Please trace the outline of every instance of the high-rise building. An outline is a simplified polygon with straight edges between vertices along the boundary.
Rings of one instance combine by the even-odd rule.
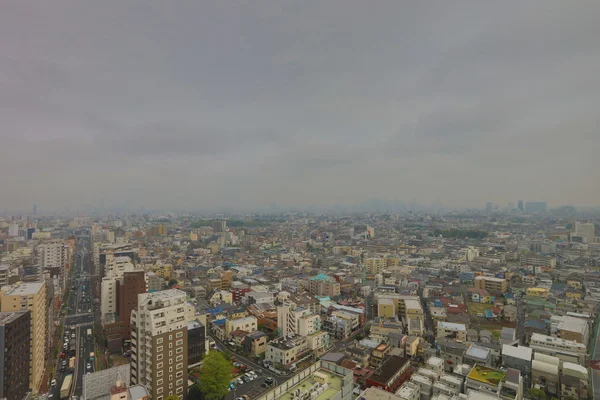
[[[221,233],[225,231],[226,229],[226,221],[220,220],[214,220],[216,221],[212,221],[212,226],[214,233]]]
[[[19,400],[23,399],[29,390],[30,353],[31,317],[30,311],[16,311],[12,312],[0,312],[0,345],[3,350],[3,357],[0,357],[0,399],[13,400]]]
[[[518,210],[522,212],[524,212],[524,204],[523,200],[518,200]]]
[[[32,391],[36,395],[44,373],[47,344],[47,308],[46,287],[45,282],[33,282],[31,283],[22,283],[7,287],[0,297],[0,311],[4,312],[19,311],[25,311],[29,310],[31,314],[30,335],[31,337],[29,354],[30,358],[29,381],[29,387]]]
[[[174,289],[138,295],[138,307],[131,312],[132,335],[132,348],[131,379],[133,384],[140,384],[146,387],[154,400],[164,400],[167,396],[174,395],[182,399],[187,395],[188,367],[188,323],[186,319],[186,292]]]
[[[525,204],[525,208],[526,212],[531,214],[535,213],[539,213],[546,212],[547,210],[547,203],[545,202],[528,202],[526,203]]]
[[[34,203],[32,211],[33,216],[36,216],[37,214],[37,207]]]
[[[67,273],[67,269],[71,260],[72,252],[72,248],[63,240],[55,239],[44,242],[37,246],[36,250],[37,254],[37,264],[43,269],[55,267],[59,267],[61,285],[63,288],[66,281]]]
[[[19,225],[17,224],[10,224],[8,230],[8,236],[15,237],[17,237],[19,234]]]
[[[595,223],[583,223],[577,220],[574,225],[574,231],[571,236],[578,236],[585,237],[587,243],[594,243],[596,238],[595,231]]]
[[[493,211],[493,203],[491,202],[487,202],[486,205],[485,209],[486,213],[492,213]]]

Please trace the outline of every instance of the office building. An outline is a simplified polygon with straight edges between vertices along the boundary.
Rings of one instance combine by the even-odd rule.
[[[271,342],[267,343],[265,353],[265,360],[270,362],[277,366],[288,368],[293,364],[303,360],[311,354],[307,343],[307,338],[299,335],[291,334],[288,336],[272,340]]]
[[[595,243],[596,239],[595,230],[595,223],[583,223],[577,220],[574,225],[574,229],[570,236],[579,236],[585,238],[585,243]]]
[[[220,233],[225,232],[227,228],[226,223],[226,221],[220,220],[214,220],[216,221],[212,221],[212,226],[214,234],[215,233]]]
[[[524,212],[525,208],[524,207],[524,201],[522,200],[518,200],[518,210],[522,212]]]
[[[30,349],[29,354],[30,359],[29,380],[29,388],[33,394],[37,394],[44,372],[45,366],[45,360],[47,349],[47,308],[46,286],[45,282],[35,282],[31,283],[20,283],[6,288],[0,299],[0,307],[2,312],[23,311],[30,311]]]
[[[491,213],[493,212],[493,203],[489,202],[487,202],[485,208],[486,213],[490,214]]]
[[[364,264],[365,262],[365,268],[367,273],[370,274],[381,274],[386,268],[386,260],[385,258],[375,257],[372,257],[365,259]]]
[[[531,382],[533,387],[539,388],[552,395],[557,394],[559,389],[559,373],[560,361],[558,358],[535,352],[533,362],[532,360]]]
[[[584,344],[573,341],[540,334],[538,333],[533,333],[530,342],[529,347],[535,352],[559,358],[563,362],[569,362],[581,365],[586,365],[587,355],[587,349]]]
[[[465,324],[447,322],[443,321],[439,321],[437,325],[437,331],[436,338],[441,339],[447,338],[463,342],[466,341],[467,335],[467,329]]]
[[[135,384],[140,384],[146,387],[154,400],[164,400],[167,396],[174,395],[182,399],[187,395],[188,368],[188,323],[186,319],[186,295],[184,291],[173,289],[163,291],[138,295],[138,307],[131,312],[132,335],[132,346],[131,381]]]
[[[22,400],[29,391],[30,354],[31,312],[27,311],[17,311],[15,312],[0,312],[0,345],[3,350],[3,357],[0,357],[0,399],[13,400]]]
[[[422,306],[420,302],[416,300],[406,300],[405,303],[406,312],[405,317],[406,323],[408,327],[408,335],[420,336],[424,330],[424,315]]]
[[[190,366],[197,365],[201,362],[202,358],[206,352],[206,326],[199,320],[195,320],[188,323],[188,365]]]

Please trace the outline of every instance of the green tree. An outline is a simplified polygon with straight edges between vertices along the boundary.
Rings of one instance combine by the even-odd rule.
[[[167,396],[165,400],[179,400],[179,397],[178,397],[174,395],[170,395],[168,396]]]
[[[208,355],[204,359],[204,364],[199,377],[201,390],[204,395],[206,400],[217,400],[227,395],[228,391],[229,382],[231,378],[232,365],[221,352],[215,351],[210,351]]]
[[[179,282],[175,279],[170,279],[168,283],[168,287],[170,288],[178,283]]]
[[[201,388],[199,384],[195,383],[190,387],[188,396],[188,400],[203,400],[203,397]]]
[[[528,393],[531,398],[535,400],[546,400],[546,395],[544,391],[540,389],[532,388],[528,390]]]

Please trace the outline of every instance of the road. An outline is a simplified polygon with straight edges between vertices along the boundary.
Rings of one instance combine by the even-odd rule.
[[[51,389],[48,398],[52,400],[58,400],[60,396],[59,392],[65,376],[71,372],[69,370],[61,371],[61,364],[64,359],[68,364],[69,357],[76,357],[75,364],[73,382],[71,394],[79,397],[82,393],[82,376],[88,372],[94,372],[95,363],[91,363],[89,371],[87,368],[90,352],[94,352],[93,334],[90,340],[87,336],[87,329],[93,329],[93,318],[90,287],[90,259],[89,248],[91,248],[89,240],[77,239],[76,259],[72,275],[69,301],[66,306],[67,312],[62,321],[65,334],[61,342],[61,348],[68,336],[69,342],[75,341],[74,351],[67,351],[64,358],[59,358],[56,368],[56,386]],[[71,337],[75,332],[75,338]]]

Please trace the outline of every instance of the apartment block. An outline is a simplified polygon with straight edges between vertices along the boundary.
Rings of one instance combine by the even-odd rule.
[[[188,367],[188,323],[186,319],[186,295],[183,291],[172,289],[159,292],[139,294],[137,309],[132,311],[131,317],[132,333],[132,348],[131,381],[135,384],[140,384],[146,387],[151,395],[151,399],[162,400],[168,396],[174,395],[182,399],[187,395]]]
[[[0,357],[0,399],[13,400],[19,400],[24,399],[29,389],[30,354],[31,322],[31,311],[18,311],[14,312],[0,312],[0,345],[3,350],[3,357]]]
[[[241,330],[245,331],[249,333],[256,331],[258,328],[258,321],[256,317],[252,316],[247,316],[247,317],[232,319],[227,319],[225,325],[225,335],[228,339],[232,332],[236,330]]]
[[[424,315],[422,306],[420,302],[416,300],[405,300],[405,307],[406,311],[405,313],[405,317],[408,328],[408,334],[420,336],[424,330]]]
[[[455,323],[440,321],[437,326],[437,331],[436,335],[438,339],[447,338],[463,342],[465,342],[467,338],[467,330],[465,324]]]
[[[485,290],[489,292],[496,292],[505,293],[508,288],[508,281],[503,278],[499,278],[484,276],[476,276],[474,282],[474,289],[481,289]]]
[[[340,283],[333,278],[324,274],[320,274],[316,276],[309,279],[309,294],[317,296],[326,296],[333,297],[341,295],[341,288]]]
[[[584,344],[573,341],[540,334],[538,333],[533,333],[530,340],[529,347],[536,352],[547,355],[559,358],[561,360],[561,364],[564,362],[569,362],[581,365],[586,365],[587,357],[587,349]]]
[[[385,271],[387,265],[386,264],[386,260],[385,258],[373,257],[369,257],[371,258],[366,258],[364,261],[366,272],[370,274],[380,274]]]
[[[551,334],[552,336],[581,343],[587,346],[588,344],[590,333],[589,325],[587,320],[581,318],[566,316],[553,315],[551,318]]]
[[[299,335],[291,334],[285,337],[273,340],[267,344],[265,354],[265,360],[271,362],[277,366],[288,367],[293,363],[300,361],[304,357],[309,354],[310,350],[308,349],[307,338]]]
[[[43,376],[45,367],[45,359],[47,348],[47,309],[46,286],[45,282],[36,282],[32,283],[20,283],[7,288],[2,294],[0,301],[0,311],[4,312],[19,311],[30,311],[31,326],[30,333],[30,350],[28,354],[30,358],[29,381],[29,387],[36,395]]]

